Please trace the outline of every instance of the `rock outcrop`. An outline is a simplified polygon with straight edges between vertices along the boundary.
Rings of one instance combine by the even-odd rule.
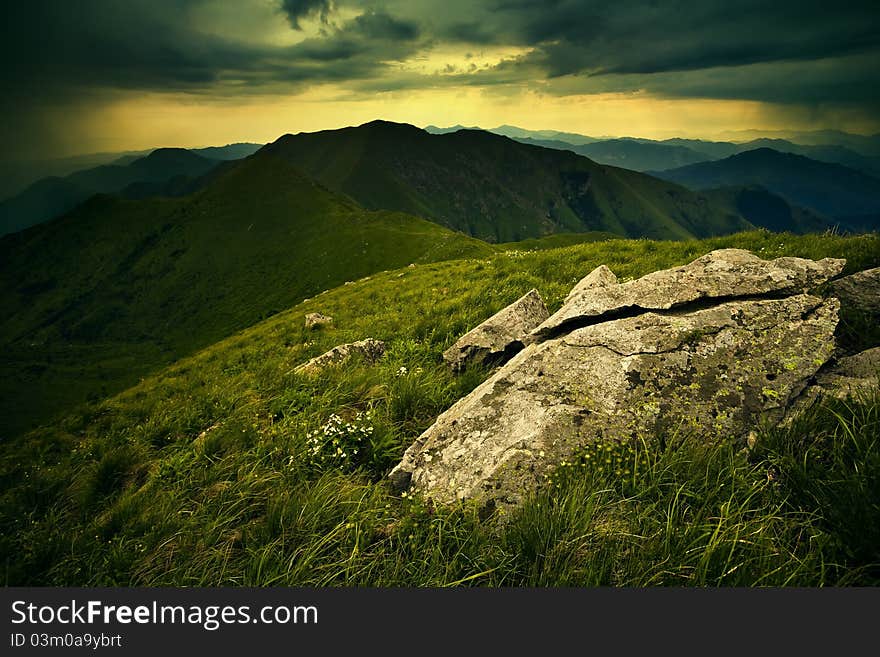
[[[840,398],[858,394],[878,385],[878,376],[880,376],[880,346],[859,353],[849,357],[842,358],[831,368],[824,372],[818,377],[815,392],[825,394]]]
[[[339,345],[326,352],[295,368],[294,372],[305,374],[315,374],[327,367],[345,362],[358,355],[371,363],[380,359],[385,354],[385,343],[371,338],[355,342]]]
[[[569,304],[573,301],[582,297],[594,289],[600,287],[606,287],[618,284],[617,276],[605,265],[600,265],[575,285],[564,300],[563,305]]]
[[[831,284],[831,294],[840,299],[843,307],[867,313],[876,316],[880,316],[880,268],[875,268],[838,279]]]
[[[548,318],[549,313],[538,291],[533,289],[526,294],[477,326],[462,337],[443,353],[443,358],[454,371],[459,371],[468,364],[481,362],[498,363],[506,361],[523,348],[525,342],[531,331]]]
[[[314,330],[333,323],[333,318],[319,313],[309,313],[305,315],[305,328],[307,329]]]
[[[834,353],[839,301],[803,293],[840,272],[845,262],[828,258],[818,262],[794,258],[763,261],[747,252],[729,249],[708,254],[686,266],[655,273],[622,285],[600,267],[579,283],[563,307],[532,334],[534,340],[479,387],[448,410],[414,442],[389,477],[397,489],[410,488],[443,503],[472,499],[487,507],[517,505],[543,483],[553,468],[592,441],[625,440],[691,431],[709,440],[715,437],[736,437],[743,441],[760,422],[780,422],[794,402],[801,398]]]
[[[600,278],[596,270],[574,288],[582,290],[532,332],[536,339],[545,339],[577,326],[593,322],[602,317],[635,313],[647,310],[666,310],[703,300],[715,300],[771,294],[788,294],[804,291],[828,280],[842,271],[846,261],[828,258],[818,261],[787,257],[765,261],[747,251],[739,249],[725,249],[712,252],[684,266],[652,273],[636,280],[621,284],[594,284],[587,287],[586,282],[590,277]]]

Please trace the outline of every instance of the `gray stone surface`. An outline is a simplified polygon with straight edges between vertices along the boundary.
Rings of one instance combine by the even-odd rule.
[[[409,488],[445,504],[466,498],[490,506],[516,505],[541,485],[555,466],[591,441],[629,439],[691,429],[708,440],[715,436],[736,436],[744,440],[759,421],[779,421],[833,352],[839,301],[801,294],[787,298],[731,301],[691,312],[649,312],[576,329],[563,337],[528,346],[480,386],[448,410],[416,440],[390,475],[392,485]],[[702,260],[700,271],[716,272],[696,277],[694,268],[680,268],[672,279],[687,282],[702,296],[785,289],[793,290],[816,283],[842,266],[842,262],[777,261],[769,269],[738,252]],[[677,296],[668,277],[654,277],[655,285],[639,288],[649,303],[660,305]],[[593,302],[596,308],[610,307],[615,299],[628,305],[643,305],[632,294],[632,284],[628,291]],[[736,283],[734,271],[752,272],[749,285]]]
[[[305,328],[308,329],[314,330],[330,324],[333,322],[333,318],[319,313],[309,313],[305,315]]]
[[[595,322],[605,317],[646,310],[665,310],[701,300],[756,296],[770,293],[791,294],[805,291],[828,280],[842,271],[845,260],[827,258],[819,261],[788,257],[766,261],[742,249],[724,249],[714,251],[684,266],[655,272],[633,281],[621,284],[597,285],[584,289],[532,332],[535,339],[546,339],[576,326]]]
[[[831,293],[840,299],[843,308],[851,308],[880,317],[880,268],[875,268],[838,279],[831,284]]]
[[[385,354],[385,343],[371,338],[355,342],[339,345],[326,352],[295,368],[294,372],[305,374],[315,374],[327,367],[345,362],[358,355],[371,362],[376,361]]]
[[[595,288],[617,285],[618,281],[616,275],[604,264],[598,267],[576,284],[574,288],[568,294],[563,303],[565,305],[583,296]]]
[[[523,348],[523,341],[528,337],[530,332],[550,315],[537,289],[532,289],[520,298],[480,324],[463,336],[443,353],[443,358],[454,371],[459,371],[468,364],[486,361],[494,363],[504,362]]]
[[[819,376],[817,383],[817,391],[840,398],[852,395],[856,395],[861,392],[878,386],[878,376],[880,376],[880,347],[876,347],[845,358],[841,358],[833,367]]]

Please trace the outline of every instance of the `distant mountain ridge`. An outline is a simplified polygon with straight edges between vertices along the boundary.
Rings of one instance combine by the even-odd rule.
[[[563,150],[570,150],[600,163],[641,172],[659,168],[668,168],[670,163],[675,163],[671,166],[678,166],[705,161],[708,157],[703,153],[699,153],[688,147],[655,142],[630,139],[613,139],[576,145],[557,140],[525,138],[515,139],[522,143]]]
[[[783,153],[767,148],[759,148],[720,160],[695,164],[670,170],[653,172],[656,176],[685,185],[694,190],[703,190],[720,187],[758,185],[782,196],[792,203],[812,210],[831,219],[839,219],[851,216],[880,213],[880,180],[856,170],[841,165],[821,162],[797,154]]]
[[[790,131],[766,131],[745,130],[741,131],[731,131],[723,134],[724,138],[742,142],[747,142],[765,138],[788,140],[803,145],[817,145],[821,146],[834,145],[844,146],[861,154],[874,157],[880,156],[880,133],[869,135],[851,133],[838,130]]]
[[[572,151],[590,158],[599,163],[645,172],[669,169],[705,161],[720,159],[739,153],[762,147],[768,147],[778,151],[800,154],[820,161],[841,164],[875,176],[880,174],[880,156],[867,154],[852,147],[838,144],[801,144],[779,138],[758,138],[738,143],[679,138],[660,140],[633,137],[601,138],[549,130],[533,131],[511,126],[502,126],[485,131],[507,136],[522,142],[546,147]],[[482,129],[474,127],[455,126],[447,128],[429,126],[426,130],[435,134],[444,134],[462,129]],[[864,143],[851,134],[848,143]],[[871,152],[869,141],[865,151]]]
[[[632,171],[604,166],[571,152],[528,145],[482,130],[461,130],[446,134],[432,134],[410,125],[376,121],[356,127],[284,136],[262,149],[288,160],[331,188],[349,195],[370,209],[392,209],[415,214],[489,242],[508,242],[562,232],[607,231],[621,236],[675,239],[729,233],[752,227],[739,216],[716,208],[705,197]]]
[[[47,178],[35,183],[19,195],[0,203],[0,235],[14,232],[49,220],[66,212],[95,194],[120,192],[133,183],[137,182],[150,184],[163,183],[177,177],[194,178],[205,174],[218,164],[218,160],[210,160],[186,149],[156,149],[145,157],[138,158],[125,165],[110,164],[80,171],[61,178]]]
[[[117,193],[130,198],[144,198],[151,195],[178,196],[194,191],[197,187],[196,180],[207,173],[221,162],[238,159],[250,155],[260,148],[260,144],[238,143],[224,146],[193,149],[171,148],[159,148],[144,154],[125,154],[109,163],[71,173],[63,177],[52,177],[39,180],[17,195],[0,202],[0,236],[18,231],[61,215],[96,193]]]
[[[0,161],[0,202],[19,194],[32,184],[45,178],[62,177],[87,169],[109,164],[124,165],[143,157],[162,147],[132,151],[95,153],[64,157],[52,157],[23,161]],[[242,142],[225,145],[193,148],[186,149],[209,159],[222,160],[239,159],[255,152],[264,144]]]

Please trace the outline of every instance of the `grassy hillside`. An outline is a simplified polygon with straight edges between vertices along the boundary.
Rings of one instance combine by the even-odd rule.
[[[603,232],[588,232],[586,233],[559,233],[539,238],[532,238],[516,242],[504,243],[496,245],[500,251],[524,251],[554,249],[586,243],[620,239],[620,237],[611,233]]]
[[[464,332],[534,286],[555,310],[578,278],[604,262],[623,280],[687,261],[718,247],[745,247],[763,256],[846,257],[848,272],[880,265],[880,238],[752,233],[702,241],[605,241],[532,252],[517,251],[388,271],[314,297],[181,361],[112,398],[88,406],[1,448],[0,557],[6,584],[141,585],[819,585],[880,583],[877,513],[880,508],[880,399],[831,405],[787,431],[763,432],[751,454],[727,444],[703,446],[698,436],[656,445],[652,439],[632,452],[601,449],[611,467],[602,470],[583,464],[561,470],[553,486],[500,528],[481,523],[469,508],[446,510],[391,496],[381,480],[412,440],[439,414],[488,375],[478,368],[454,378],[440,362],[441,351]],[[338,343],[370,336],[388,341],[387,357],[376,365],[353,363],[311,379],[293,372],[294,366]],[[339,438],[360,450],[356,455],[322,464],[308,452],[308,435]],[[329,331],[305,332],[302,314],[316,311],[332,314],[337,320]],[[615,474],[636,464],[639,473],[626,478]]]
[[[376,121],[357,127],[284,136],[263,149],[296,164],[333,189],[344,192],[368,208],[394,209],[422,216],[490,242],[510,242],[562,232],[572,233],[603,231],[621,236],[675,239],[725,234],[753,227],[739,216],[713,206],[706,198],[675,185],[631,171],[602,166],[571,152],[530,146],[481,130],[464,130],[447,134],[433,135],[409,125]]]
[[[54,411],[93,395],[104,396],[132,384],[152,369],[209,344],[320,291],[384,270],[422,262],[487,255],[491,246],[417,218],[389,211],[371,212],[319,185],[283,160],[264,154],[223,169],[204,190],[183,199],[124,200],[97,196],[61,219],[0,239],[0,427],[7,436]]]

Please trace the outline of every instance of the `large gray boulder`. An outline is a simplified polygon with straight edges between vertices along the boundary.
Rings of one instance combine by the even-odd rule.
[[[815,392],[841,398],[862,393],[872,388],[877,388],[880,375],[880,347],[875,347],[849,357],[842,358],[832,367],[818,376]]]
[[[612,286],[618,284],[617,276],[604,264],[598,267],[576,284],[564,300],[563,305],[568,304],[582,297],[595,288]]]
[[[490,506],[517,504],[538,487],[554,467],[593,440],[623,440],[693,429],[708,440],[714,436],[738,436],[743,440],[759,422],[781,420],[790,404],[833,353],[838,301],[806,295],[778,299],[734,301],[684,314],[647,313],[578,329],[563,337],[530,345],[474,391],[447,411],[412,445],[389,477],[400,488],[410,487],[442,503],[469,498]]]
[[[714,251],[684,266],[652,273],[636,280],[621,284],[600,284],[583,287],[578,295],[573,297],[533,332],[534,338],[539,340],[554,336],[578,326],[594,323],[602,318],[632,314],[646,310],[666,310],[702,300],[716,300],[772,294],[791,294],[804,291],[823,283],[841,272],[845,264],[844,260],[827,258],[819,261],[789,257],[766,261],[742,249],[723,249]]]
[[[295,368],[296,373],[313,375],[330,366],[346,362],[352,358],[358,356],[369,362],[375,362],[384,355],[386,346],[384,342],[371,338],[351,343],[342,344],[334,347],[328,351]]]
[[[548,317],[549,313],[538,291],[533,289],[520,298],[480,324],[463,336],[443,353],[443,358],[454,371],[459,371],[468,364],[481,362],[498,363],[506,361],[521,349],[530,332]]]
[[[831,294],[840,299],[843,307],[853,309],[873,315],[880,316],[880,268],[875,268],[838,279],[831,284]]]

